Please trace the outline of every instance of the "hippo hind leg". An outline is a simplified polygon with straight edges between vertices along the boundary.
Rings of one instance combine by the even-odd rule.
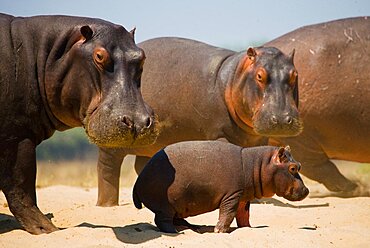
[[[154,219],[155,223],[160,230],[161,231],[167,233],[178,233],[178,232],[175,227],[174,223],[174,219],[175,213],[174,211],[157,211],[159,212],[155,212],[155,217]]]
[[[302,174],[306,176],[311,179],[323,184],[329,190],[335,192],[349,192],[354,191],[357,187],[357,185],[342,175],[338,169],[335,164],[333,164],[325,155],[325,158],[320,159],[310,160],[306,161],[302,160]]]

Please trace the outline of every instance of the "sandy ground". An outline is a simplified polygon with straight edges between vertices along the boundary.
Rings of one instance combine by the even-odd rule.
[[[211,233],[218,219],[218,211],[213,212],[186,219],[193,224],[203,225],[198,233],[189,229],[182,230],[179,234],[172,235],[159,232],[153,221],[153,214],[146,208],[139,210],[134,207],[131,197],[131,187],[121,188],[120,206],[108,208],[104,208],[95,206],[97,191],[95,187],[91,188],[64,186],[59,185],[37,188],[38,204],[42,212],[52,218],[53,223],[62,230],[53,233],[34,236],[21,229],[9,211],[4,196],[0,193],[0,246],[5,248],[18,247],[36,248],[45,247],[174,247],[342,247],[370,247],[370,197],[363,197],[343,198],[330,195],[322,186],[309,180],[305,180],[311,192],[310,197],[300,202],[290,202],[282,198],[277,197],[260,201],[251,205],[251,222],[252,228],[235,228],[231,233],[221,234]],[[237,227],[234,220],[232,227]]]

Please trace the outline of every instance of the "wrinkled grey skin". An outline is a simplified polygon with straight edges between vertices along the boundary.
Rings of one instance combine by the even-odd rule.
[[[249,211],[250,201],[256,198],[271,197],[275,194],[292,201],[302,200],[308,195],[309,191],[305,186],[298,172],[302,166],[291,155],[290,148],[267,146],[244,148],[226,142],[214,141],[190,141],[173,144],[161,150],[153,156],[138,177],[133,189],[133,202],[138,209],[142,208],[142,203],[155,214],[155,223],[162,232],[176,233],[175,223],[188,223],[182,219],[219,209],[219,218],[214,230],[216,232],[227,232],[235,216],[238,227],[250,226],[249,217]]]
[[[295,152],[295,157],[305,165],[301,173],[306,176],[325,185],[331,191],[341,191],[347,195],[363,194],[359,190],[355,190],[357,185],[343,176],[329,159],[335,159],[370,163],[370,157],[370,24],[370,17],[359,17],[338,20],[300,28],[265,44],[267,46],[275,46],[286,52],[296,48],[295,62],[299,75],[300,113],[305,126],[304,130],[299,136],[292,138],[274,138],[280,144],[289,144]]]
[[[272,47],[250,49],[239,53],[224,49],[211,46],[197,41],[179,38],[157,38],[138,44],[144,50],[147,56],[143,72],[142,91],[144,99],[151,106],[158,117],[159,135],[156,142],[152,145],[136,149],[100,149],[98,165],[99,189],[97,205],[104,206],[118,205],[118,194],[120,169],[123,158],[128,154],[137,154],[136,168],[138,172],[151,156],[160,149],[172,143],[189,140],[208,140],[223,139],[241,146],[252,146],[266,143],[267,137],[279,135],[290,136],[300,134],[302,127],[297,110],[298,94],[297,79],[294,75],[293,52],[289,56]],[[263,77],[259,83],[257,76]]]
[[[153,130],[153,111],[145,104],[140,93],[141,66],[145,56],[143,51],[134,44],[133,33],[128,32],[121,26],[97,19],[62,16],[42,16],[23,18],[0,14],[0,44],[2,57],[0,61],[0,188],[6,196],[10,210],[25,229],[32,234],[48,233],[58,229],[41,213],[36,204],[36,194],[35,190],[36,168],[35,149],[38,144],[52,135],[56,129],[61,131],[83,125],[90,140],[100,146],[116,147],[131,146],[153,143],[156,136]]]

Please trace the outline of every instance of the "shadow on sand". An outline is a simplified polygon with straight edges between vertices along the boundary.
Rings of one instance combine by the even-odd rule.
[[[22,229],[21,225],[18,222],[12,215],[2,214],[0,214],[0,234],[6,233],[14,230],[21,229]]]
[[[157,227],[148,223],[140,223],[129,225],[122,227],[113,227],[101,225],[96,225],[88,223],[83,223],[77,226],[78,227],[101,228],[111,228],[113,231],[117,239],[124,243],[131,244],[139,244],[151,240],[158,238],[164,235],[174,237],[182,233],[172,234],[164,233],[159,231]]]
[[[250,203],[255,204],[271,204],[275,206],[282,207],[296,208],[299,209],[308,208],[327,207],[329,206],[329,203],[316,204],[300,205],[294,205],[289,203],[285,203],[273,198],[263,198],[258,200],[254,200]]]

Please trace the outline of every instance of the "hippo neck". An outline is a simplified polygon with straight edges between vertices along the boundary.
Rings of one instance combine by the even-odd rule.
[[[55,129],[61,131],[77,126],[82,126],[80,124],[71,125],[55,115],[52,105],[62,108],[63,108],[62,99],[62,92],[65,81],[67,77],[69,68],[72,66],[72,61],[73,59],[69,52],[72,46],[81,40],[81,36],[76,29],[65,27],[67,28],[57,35],[43,36],[38,46],[41,53],[37,54],[39,82],[39,87],[45,110],[50,121]],[[52,48],[47,50],[46,45]],[[70,116],[69,119],[77,117]],[[78,105],[80,103],[74,103],[74,105]],[[46,50],[48,52],[41,52]],[[73,115],[76,113],[69,113]],[[58,104],[55,104],[56,100]],[[54,101],[54,104],[50,103]]]
[[[247,75],[240,73],[241,62],[245,56],[245,52],[239,52],[241,53],[236,53],[228,58],[223,64],[220,70],[219,75],[221,90],[223,93],[223,99],[226,106],[233,122],[245,132],[250,135],[256,135],[253,129],[252,120],[247,121],[240,118],[233,103],[233,95],[234,91],[241,90],[242,85],[241,85]],[[245,107],[244,112],[251,112],[251,110]]]
[[[246,193],[249,201],[255,198],[259,199],[267,195],[264,191],[266,187],[270,182],[265,181],[270,181],[270,177],[266,178],[264,175],[264,172],[270,163],[271,157],[271,152],[274,147],[266,146],[259,147],[245,148],[242,151],[242,159],[244,172]]]

